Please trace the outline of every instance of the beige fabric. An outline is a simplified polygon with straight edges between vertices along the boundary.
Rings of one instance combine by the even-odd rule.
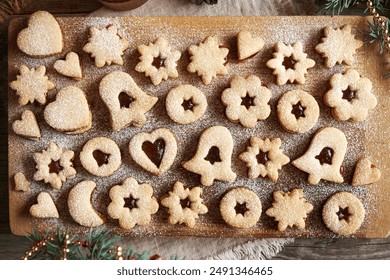
[[[283,247],[286,244],[293,241],[293,239],[265,239],[221,238],[214,239],[210,238],[171,238],[150,237],[146,238],[132,238],[127,241],[136,251],[150,251],[152,254],[157,253],[165,258],[177,256],[180,258],[191,259],[269,259],[278,253]],[[90,16],[236,16],[301,15],[314,13],[316,6],[309,0],[220,0],[218,5],[197,5],[191,4],[189,0],[149,0],[146,4],[134,10],[119,12],[110,10],[106,8],[102,8],[90,14]]]

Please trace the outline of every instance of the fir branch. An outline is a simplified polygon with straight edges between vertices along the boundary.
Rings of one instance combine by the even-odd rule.
[[[346,9],[356,4],[357,0],[326,0],[325,3],[324,3],[321,5],[318,13],[321,14],[332,14],[333,17],[336,13],[336,15],[340,15],[344,9]]]
[[[385,43],[383,35],[383,28],[381,27],[376,26],[375,24],[369,21],[369,23],[368,21],[370,31],[365,31],[365,33],[367,38],[366,42],[369,43],[371,43],[378,42],[380,51],[380,55],[381,54],[385,51]],[[386,22],[386,24],[385,28],[387,28],[387,30],[390,30],[390,22],[389,18]]]
[[[118,242],[122,239],[117,236],[111,236],[111,230],[107,230],[103,227],[90,231],[90,232],[87,238],[88,246],[89,244],[88,251],[89,251],[86,255],[85,259],[104,260],[115,259],[115,253],[114,249],[117,242]]]

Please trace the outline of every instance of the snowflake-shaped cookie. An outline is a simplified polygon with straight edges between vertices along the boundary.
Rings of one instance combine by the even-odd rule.
[[[189,47],[188,51],[191,56],[190,58],[191,62],[186,69],[191,73],[197,72],[198,75],[202,77],[202,80],[205,85],[208,85],[215,76],[220,75],[227,75],[228,73],[226,65],[229,49],[220,45],[217,39],[212,36],[208,36],[204,42],[199,44],[199,46],[193,45]]]
[[[303,196],[303,189],[294,189],[290,192],[276,191],[273,193],[274,201],[271,208],[267,209],[266,215],[274,218],[278,223],[278,231],[284,231],[288,227],[296,226],[300,229],[305,229],[305,220],[307,216],[313,209],[313,205],[306,201],[306,200]]]
[[[164,197],[161,201],[162,205],[168,208],[169,217],[168,222],[171,224],[183,223],[192,228],[195,226],[196,220],[199,216],[199,214],[204,214],[208,212],[208,208],[203,204],[203,200],[201,197],[202,193],[202,189],[199,187],[194,187],[191,189],[185,188],[181,182],[176,182],[174,186],[172,191],[170,191],[168,196]]]
[[[287,44],[287,45],[282,42],[277,42],[275,45],[275,51],[277,51],[273,53],[273,59],[269,60],[266,64],[268,68],[274,69],[273,74],[277,76],[277,85],[283,85],[287,83],[288,80],[291,83],[297,82],[299,84],[305,84],[305,75],[308,71],[308,69],[314,67],[315,61],[311,59],[307,58],[307,54],[303,52],[303,47],[301,42],[297,42],[293,44]]]
[[[272,181],[277,181],[278,177],[278,170],[280,170],[283,165],[287,164],[290,160],[283,152],[280,148],[281,144],[281,138],[276,138],[272,140],[266,138],[265,140],[255,137],[251,137],[250,142],[250,146],[247,147],[247,151],[241,154],[240,154],[239,158],[247,164],[245,165],[249,168],[248,173],[248,178],[253,179],[257,178],[261,175],[263,177],[268,176]]]
[[[129,44],[127,40],[118,35],[118,28],[112,25],[107,27],[100,30],[95,27],[91,27],[90,32],[90,36],[88,42],[83,49],[85,52],[90,53],[93,58],[95,58],[95,63],[97,67],[102,67],[106,65],[111,65],[112,63],[120,65],[123,65],[123,61],[122,56],[124,51],[128,48]]]
[[[46,150],[44,150],[40,153],[34,153],[33,157],[36,163],[37,172],[34,175],[34,180],[40,181],[42,180],[46,183],[50,183],[52,187],[56,189],[60,189],[63,183],[68,179],[74,178],[76,175],[76,171],[73,167],[72,160],[74,156],[74,152],[70,150],[65,150],[60,147],[55,143],[51,142]]]
[[[153,197],[153,188],[148,184],[143,184],[139,185],[137,181],[133,178],[129,177],[124,181],[122,185],[116,185],[110,189],[109,194],[111,201],[107,209],[109,216],[114,219],[118,219],[120,227],[127,229],[132,229],[136,224],[143,226],[148,225],[151,220],[151,215],[156,213],[159,207],[158,203],[155,197]]]
[[[136,66],[135,70],[139,72],[144,72],[147,77],[150,77],[153,84],[156,85],[160,84],[162,80],[166,80],[169,78],[178,78],[177,63],[181,56],[181,54],[178,50],[173,50],[166,39],[159,37],[155,43],[149,43],[149,45],[142,45],[137,48],[141,55],[140,61]]]
[[[324,101],[327,106],[332,107],[332,114],[336,120],[341,121],[351,120],[357,122],[366,119],[369,109],[375,108],[377,104],[377,100],[375,96],[371,91],[372,87],[372,83],[369,79],[360,77],[359,73],[353,69],[348,69],[344,74],[338,73],[332,76],[330,80],[331,89],[324,94]]]
[[[252,75],[246,78],[238,76],[234,77],[231,82],[231,87],[223,91],[221,98],[222,102],[226,107],[226,115],[229,120],[233,122],[240,122],[245,127],[251,128],[256,126],[258,120],[263,120],[267,118],[271,111],[270,105],[268,103],[272,94],[270,90],[262,85],[261,81],[256,75]]]
[[[344,63],[348,65],[352,65],[354,58],[354,54],[356,54],[356,50],[363,46],[363,42],[354,38],[356,37],[351,33],[351,25],[346,25],[341,28],[334,29],[330,27],[324,27],[324,36],[321,40],[321,43],[315,47],[316,51],[321,54],[325,59],[325,65],[330,68],[337,64]]]
[[[14,90],[16,90],[16,93],[19,97],[19,105],[23,106],[29,103],[33,103],[35,101],[42,105],[46,103],[46,95],[48,91],[55,88],[55,84],[51,81],[48,78],[45,74],[46,70],[45,66],[41,66],[34,68],[29,69],[26,65],[20,65],[20,73],[17,77],[17,80],[11,82],[10,87]]]

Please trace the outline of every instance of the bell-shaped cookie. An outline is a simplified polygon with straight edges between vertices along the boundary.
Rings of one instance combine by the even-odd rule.
[[[347,140],[343,132],[336,128],[332,127],[327,127],[319,130],[313,138],[309,147],[305,154],[292,162],[293,165],[299,169],[309,174],[308,180],[309,184],[313,185],[318,184],[321,179],[342,184],[343,180],[340,170],[347,148]]]
[[[204,130],[199,139],[198,148],[194,157],[190,160],[182,164],[183,167],[189,171],[201,175],[201,184],[207,186],[211,186],[215,180],[219,180],[227,182],[231,182],[236,179],[236,175],[231,168],[231,160],[233,149],[233,139],[228,129],[222,126],[213,126]]]

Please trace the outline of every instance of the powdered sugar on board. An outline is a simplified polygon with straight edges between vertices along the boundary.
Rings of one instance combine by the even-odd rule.
[[[58,18],[64,37],[65,46],[61,54],[42,59],[29,58],[17,49],[15,41],[16,35],[25,25],[25,20],[15,21],[11,23],[9,58],[9,80],[15,79],[19,66],[23,63],[30,67],[46,65],[49,78],[56,82],[56,89],[49,93],[48,102],[52,102],[59,89],[71,85],[79,87],[85,92],[92,113],[92,127],[88,132],[77,135],[66,135],[55,131],[43,121],[43,106],[31,105],[20,108],[17,104],[17,97],[13,91],[9,90],[9,123],[18,118],[27,107],[36,114],[42,133],[41,141],[30,141],[22,138],[9,131],[9,169],[10,179],[17,172],[23,172],[31,180],[36,169],[32,154],[45,149],[52,140],[63,148],[75,151],[74,165],[78,173],[75,179],[68,180],[59,191],[35,181],[29,193],[17,193],[10,188],[10,221],[15,234],[24,234],[31,229],[31,223],[40,228],[68,227],[75,232],[88,232],[88,228],[79,226],[71,219],[67,206],[67,197],[71,187],[83,180],[93,180],[98,184],[92,196],[92,203],[96,210],[107,217],[106,225],[119,234],[138,236],[158,235],[169,236],[247,237],[292,236],[315,237],[330,237],[334,235],[324,225],[321,218],[322,205],[331,194],[340,191],[349,191],[361,199],[366,210],[366,219],[356,236],[363,237],[375,226],[375,218],[383,211],[375,206],[379,196],[368,187],[352,187],[350,184],[354,166],[358,158],[366,154],[366,135],[368,123],[336,122],[331,115],[330,109],[324,106],[322,96],[327,91],[329,76],[344,70],[343,65],[325,69],[322,57],[313,49],[320,41],[323,26],[339,27],[347,23],[353,25],[353,32],[359,37],[358,30],[362,29],[364,17],[292,17],[262,18],[250,17],[214,18],[146,18],[130,17],[126,18]],[[214,125],[226,126],[232,134],[234,142],[232,168],[238,178],[231,183],[215,181],[212,187],[203,187],[203,198],[210,212],[200,216],[194,229],[167,224],[167,209],[160,205],[160,209],[153,217],[150,226],[125,230],[120,228],[116,222],[107,215],[107,207],[110,202],[108,191],[112,186],[122,183],[125,178],[132,176],[140,183],[147,183],[153,186],[155,195],[159,200],[172,189],[175,182],[179,180],[187,187],[199,186],[199,176],[181,168],[181,162],[191,159],[195,153],[198,139],[203,130]],[[266,178],[248,179],[245,164],[237,156],[245,150],[251,136],[263,138],[281,138],[283,151],[292,161],[305,152],[315,132],[324,126],[335,126],[344,132],[348,141],[347,153],[343,164],[345,183],[337,184],[321,181],[317,186],[310,186],[307,182],[307,174],[287,163],[279,172],[279,180],[275,183]],[[129,127],[117,132],[112,132],[108,111],[99,96],[98,84],[105,75],[117,69],[129,73],[142,90],[159,98],[157,104],[146,114],[147,122],[142,128]],[[263,121],[259,121],[255,128],[246,128],[228,121],[224,112],[225,108],[220,101],[221,92],[230,85],[231,78],[236,75],[246,77],[252,74],[257,75],[272,92],[270,117]],[[178,141],[178,153],[172,166],[162,177],[155,176],[145,171],[134,162],[129,155],[128,144],[132,136],[141,131],[150,132],[161,127],[168,128],[175,134]],[[285,132],[277,120],[276,111],[277,100],[283,92],[298,88],[307,91],[315,97],[320,107],[320,118],[316,125],[307,133],[296,135]],[[304,86],[292,85],[277,86],[272,71],[265,66],[266,61],[272,58],[273,46],[278,40],[287,43],[302,42],[304,51],[316,62],[315,68],[309,69]],[[166,80],[154,87],[148,78],[134,70],[139,58],[137,46],[155,41],[159,37],[165,37],[172,47],[182,52],[182,56],[178,63],[179,78]],[[262,203],[263,212],[255,228],[238,230],[229,227],[223,222],[219,210],[219,202],[226,191],[237,186],[245,186],[258,194]],[[289,229],[282,233],[277,232],[277,223],[264,214],[265,210],[271,206],[273,190],[289,191],[294,188],[303,188],[305,198],[314,205],[314,211],[308,215],[306,230]],[[228,75],[215,77],[207,87],[197,75],[188,73],[186,69],[190,60],[186,49],[193,44],[197,45],[210,35],[218,36],[221,45],[229,47]],[[130,42],[123,56],[124,66],[112,65],[97,69],[92,58],[81,49],[88,40],[90,26],[102,28],[108,25],[119,26],[119,34]],[[90,137],[105,136],[114,140],[120,146],[123,164],[114,175],[104,178],[94,177],[80,165],[79,152]],[[185,83],[194,85],[206,95],[208,108],[204,116],[194,123],[187,125],[178,125],[168,117],[165,107],[165,98],[170,89]],[[265,47],[254,57],[242,63],[237,63],[236,34],[243,29],[249,30],[253,35],[264,37]],[[27,211],[41,191],[49,192],[57,206],[60,219],[31,219]],[[84,76],[80,82],[60,75],[54,70],[53,65],[56,60],[61,59],[71,50],[79,54]],[[357,51],[355,68],[363,76],[370,78],[365,62],[366,46]],[[381,103],[379,89],[374,83],[374,92]],[[378,106],[372,114],[381,114],[382,107]],[[389,132],[381,131],[379,137]]]

